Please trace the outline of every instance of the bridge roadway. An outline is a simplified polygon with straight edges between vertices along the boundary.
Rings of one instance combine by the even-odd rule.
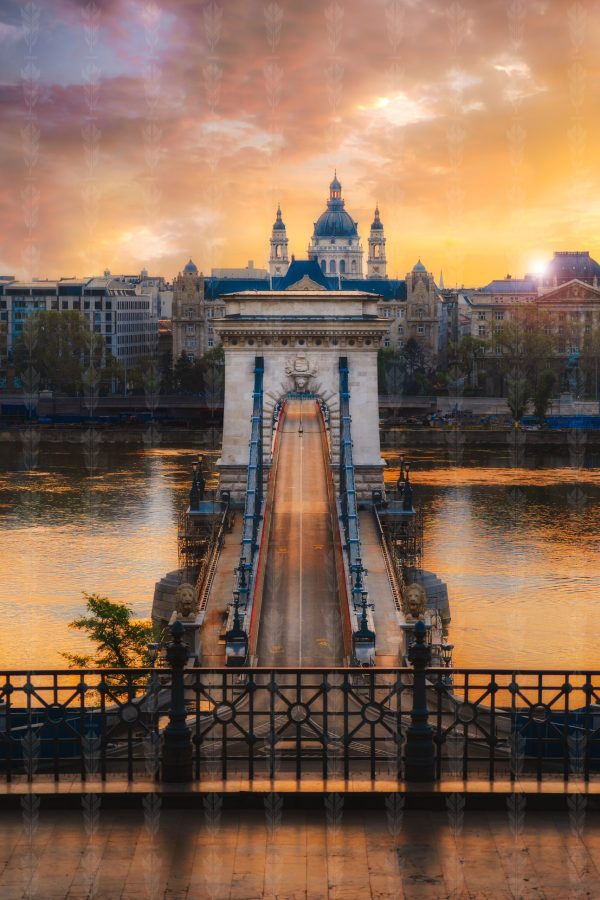
[[[339,594],[335,568],[331,512],[329,506],[326,478],[330,477],[323,451],[322,417],[316,401],[294,399],[287,402],[280,428],[280,442],[276,478],[271,499],[273,504],[271,529],[267,551],[265,580],[257,643],[257,666],[336,666],[345,663]]]

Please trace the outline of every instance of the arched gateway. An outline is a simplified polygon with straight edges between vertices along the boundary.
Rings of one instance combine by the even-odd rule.
[[[258,356],[263,359],[263,470],[266,479],[271,464],[272,426],[277,404],[288,395],[309,395],[323,402],[329,412],[331,441],[331,464],[336,484],[339,477],[340,393],[340,360],[345,359],[348,371],[354,466],[358,501],[363,503],[371,501],[373,491],[383,491],[383,462],[380,452],[377,376],[377,353],[387,332],[388,323],[377,315],[378,295],[357,291],[327,291],[306,276],[298,284],[280,292],[248,291],[225,296],[226,316],[213,322],[223,344],[225,355],[225,394],[222,456],[219,462],[221,490],[228,490],[233,502],[242,503],[246,491],[255,363]]]

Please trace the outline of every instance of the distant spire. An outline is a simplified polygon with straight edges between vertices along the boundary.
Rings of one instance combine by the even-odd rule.
[[[443,276],[443,272],[441,269],[440,271],[439,286],[440,290],[442,290],[445,288],[444,283]]]

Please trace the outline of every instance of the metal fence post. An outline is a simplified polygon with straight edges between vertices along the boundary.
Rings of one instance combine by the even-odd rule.
[[[178,619],[171,628],[172,639],[167,648],[167,659],[172,672],[171,699],[169,710],[169,722],[164,731],[162,750],[162,780],[168,782],[188,782],[192,780],[192,769],[193,753],[191,731],[186,723],[185,691],[184,682],[184,668],[188,655],[188,648],[182,641],[184,627]]]
[[[426,627],[423,621],[418,621],[414,627],[415,643],[409,648],[408,657],[413,667],[413,698],[411,714],[411,723],[407,731],[404,759],[405,765],[405,777],[407,781],[427,782],[435,780],[435,751],[432,728],[428,722],[429,711],[427,704],[426,682],[425,671],[431,660],[431,651],[426,642]]]

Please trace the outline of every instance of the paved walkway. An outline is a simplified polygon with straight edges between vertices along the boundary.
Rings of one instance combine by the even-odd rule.
[[[600,831],[598,813],[572,806],[569,812],[539,812],[528,809],[525,797],[505,810],[489,812],[465,811],[459,794],[448,799],[446,812],[405,810],[382,797],[381,810],[345,809],[341,795],[327,795],[307,811],[290,807],[279,794],[266,797],[263,809],[223,809],[220,794],[205,799],[203,810],[161,809],[159,798],[150,793],[141,809],[109,810],[90,797],[81,810],[58,811],[29,804],[21,811],[0,812],[0,898],[7,900],[29,897],[44,900],[108,900],[148,898],[234,900],[273,898],[280,900],[386,900],[390,898],[594,898],[600,896]]]

